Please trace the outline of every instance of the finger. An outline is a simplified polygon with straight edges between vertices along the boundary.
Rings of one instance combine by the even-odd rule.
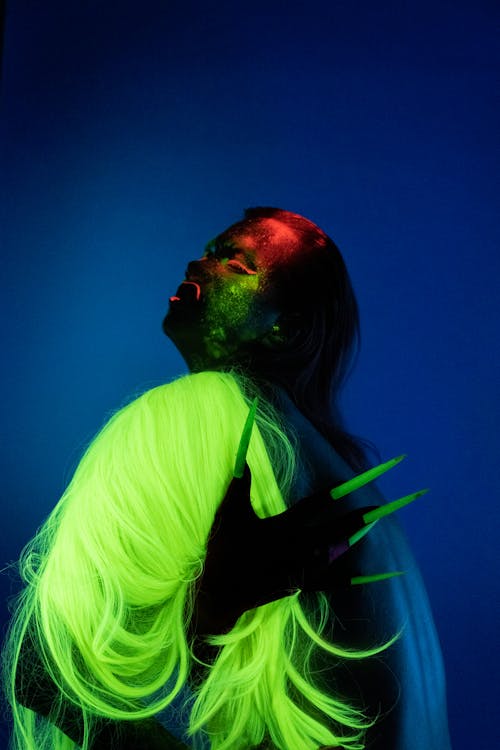
[[[325,490],[313,494],[298,501],[284,512],[292,524],[306,524],[307,526],[316,525],[318,517],[322,526],[327,517],[335,518],[338,513],[336,508],[334,512],[330,499],[329,492]]]
[[[243,474],[248,449],[250,441],[258,403],[258,398],[255,398],[252,403],[247,417],[245,423],[238,448],[236,458],[233,474],[234,478],[241,478]]]
[[[348,546],[351,547],[362,539],[375,525],[378,521],[374,521],[363,527],[350,536],[348,542]]]
[[[376,582],[389,579],[395,577],[405,575],[406,571],[393,571],[384,573],[362,576],[358,576],[352,577],[350,581],[351,585],[359,585]]]
[[[345,553],[365,536],[366,536],[377,522],[375,521],[359,529],[350,536],[328,547],[328,562],[331,563]]]
[[[302,526],[301,538],[304,552],[302,556],[302,568],[306,573],[309,580],[320,578],[327,573],[330,577],[332,565],[335,561],[335,569],[340,571],[338,560],[348,552],[350,548],[366,535],[375,524],[365,525],[363,521],[363,513],[371,509],[366,507],[351,512],[343,518],[319,524],[316,529],[306,529]]]
[[[305,591],[333,591],[339,589],[349,589],[351,577],[357,572],[353,552],[345,542],[341,550],[341,542],[338,546],[339,555],[336,550],[332,550],[332,561],[324,560],[323,564],[305,564],[302,573],[302,580],[298,579],[300,588]]]
[[[330,491],[330,494],[333,499],[338,499],[358,489],[368,483],[372,481],[398,464],[405,458],[407,454],[403,454],[400,456],[392,459],[384,463],[372,468],[361,474],[336,487]]]
[[[249,520],[253,520],[258,518],[252,506],[250,497],[251,489],[251,472],[248,464],[244,461],[241,477],[233,477],[230,482],[223,499],[217,510],[215,520],[220,522],[223,518],[225,524],[230,523],[234,528],[234,533],[241,535],[244,531],[244,524]]]
[[[328,547],[328,563],[330,564],[332,563],[348,551],[350,546],[349,540],[342,540],[342,541]]]
[[[427,488],[418,492],[411,494],[369,511],[363,515],[363,519],[365,523],[370,523],[388,515],[389,515],[412,502],[429,491]]]
[[[367,525],[364,520],[364,516],[371,510],[376,510],[379,506],[367,506],[353,510],[341,517],[335,516],[332,504],[328,503],[322,513],[306,524],[302,524],[301,531],[303,537],[307,536],[312,541],[326,549],[330,546],[340,543],[348,543],[350,547],[358,540],[354,538],[358,533],[360,539],[368,532]]]

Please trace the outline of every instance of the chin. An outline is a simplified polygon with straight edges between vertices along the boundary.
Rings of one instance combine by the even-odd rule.
[[[187,335],[194,330],[197,324],[197,320],[189,311],[182,309],[180,305],[171,303],[169,309],[164,318],[162,324],[162,331],[176,343],[176,337],[182,337]]]

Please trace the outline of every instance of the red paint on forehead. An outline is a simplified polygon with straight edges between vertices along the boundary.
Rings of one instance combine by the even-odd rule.
[[[296,232],[292,229],[278,220],[270,218],[260,219],[257,226],[242,227],[240,232],[235,233],[233,241],[243,249],[254,251],[256,260],[260,266],[270,268],[277,264],[287,263],[294,254],[298,244]]]

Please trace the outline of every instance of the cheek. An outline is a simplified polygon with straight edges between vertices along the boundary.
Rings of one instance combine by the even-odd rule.
[[[250,276],[243,279],[238,278],[225,280],[215,286],[207,301],[206,316],[207,321],[220,323],[224,322],[236,325],[240,324],[250,316],[256,304],[258,293],[258,281],[256,277]]]
[[[205,326],[210,337],[211,332],[219,339],[222,335],[226,338],[233,336],[241,340],[254,338],[268,331],[277,318],[277,313],[266,300],[266,296],[262,294],[257,279],[253,277],[248,277],[243,280],[239,279],[225,283],[219,290],[214,289],[207,302],[205,313]]]

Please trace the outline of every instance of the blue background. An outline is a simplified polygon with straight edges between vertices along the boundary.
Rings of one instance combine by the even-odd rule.
[[[14,560],[60,496],[84,445],[113,409],[133,393],[186,372],[183,361],[161,331],[161,320],[189,259],[198,256],[206,242],[253,205],[275,205],[307,215],[332,236],[343,252],[360,304],[363,347],[343,399],[350,429],[375,441],[384,459],[406,451],[409,459],[380,483],[389,499],[427,485],[433,492],[400,515],[425,576],[442,643],[448,678],[450,725],[455,750],[492,747],[498,722],[495,682],[498,672],[498,518],[499,250],[495,195],[498,191],[498,111],[493,98],[499,68],[495,50],[496,3],[490,2],[262,2],[128,2],[34,2],[19,0],[8,4],[4,56],[2,140],[2,467],[3,517],[0,529],[0,568]],[[3,628],[8,617],[4,599],[18,588],[12,571],[0,576]]]

